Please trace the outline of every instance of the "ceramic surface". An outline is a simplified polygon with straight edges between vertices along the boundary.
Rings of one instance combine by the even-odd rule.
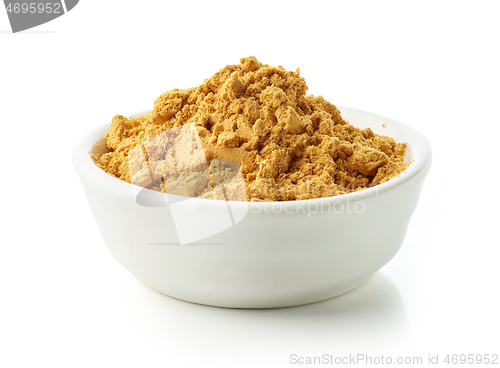
[[[407,125],[382,116],[346,107],[339,107],[343,117],[352,124],[361,128],[369,127],[376,133],[392,136],[397,142],[408,141],[407,161],[412,161],[405,173],[380,185],[357,192],[328,198],[288,202],[236,202],[180,197],[143,189],[110,176],[95,165],[87,153],[93,145],[109,128],[109,121],[87,134],[78,142],[73,152],[73,161],[103,239],[111,254],[139,280],[161,293],[187,301],[214,306],[238,308],[270,308],[300,305],[327,299],[349,291],[366,281],[395,255],[403,243],[410,219],[417,205],[424,180],[431,163],[431,148],[425,137]]]

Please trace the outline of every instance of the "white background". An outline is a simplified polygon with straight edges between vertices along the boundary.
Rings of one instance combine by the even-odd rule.
[[[500,354],[498,209],[500,116],[499,2],[494,1],[460,2],[334,1],[282,2],[264,1],[230,2],[116,1],[86,0],[60,19],[18,34],[12,34],[5,10],[0,8],[0,89],[2,222],[0,236],[0,366],[5,367],[284,367],[293,366],[290,356],[369,354],[374,357],[436,356],[442,361],[447,354]],[[290,71],[299,68],[313,95],[322,95],[334,104],[367,110],[407,123],[426,135],[433,146],[433,163],[401,251],[369,282],[345,296],[306,306],[274,310],[227,310],[191,304],[166,297],[144,286],[110,256],[102,241],[71,160],[71,150],[82,134],[118,113],[127,115],[152,107],[154,99],[168,89],[196,86],[226,64],[235,64],[250,54],[269,65],[282,65]]]

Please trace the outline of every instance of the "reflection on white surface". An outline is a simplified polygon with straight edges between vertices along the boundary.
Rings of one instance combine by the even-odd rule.
[[[243,354],[257,362],[259,356],[265,356],[273,360],[275,364],[288,364],[290,354],[337,354],[348,351],[367,353],[374,349],[402,343],[409,340],[409,329],[403,300],[400,293],[392,281],[379,271],[367,282],[349,293],[325,301],[298,307],[260,310],[247,310],[216,308],[189,303],[165,296],[132,279],[123,286],[124,297],[129,307],[130,322],[137,328],[147,330],[147,335],[154,335],[154,349],[169,346],[169,350],[190,348],[208,356],[218,356],[222,348],[227,359],[235,359]],[[255,355],[247,356],[252,350]]]

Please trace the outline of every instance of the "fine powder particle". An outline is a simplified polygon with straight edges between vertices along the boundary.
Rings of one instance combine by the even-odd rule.
[[[99,167],[119,179],[151,189],[173,194],[207,198],[258,201],[280,201],[308,199],[338,195],[367,188],[384,182],[399,175],[408,167],[403,162],[407,143],[396,143],[392,138],[375,134],[368,128],[361,130],[344,121],[336,107],[320,96],[306,95],[307,86],[299,71],[291,72],[280,66],[274,67],[262,64],[254,57],[240,59],[240,65],[227,65],[198,87],[168,91],[156,99],[152,112],[132,119],[116,114],[105,137],[108,153],[91,154]],[[218,191],[224,183],[226,189]]]

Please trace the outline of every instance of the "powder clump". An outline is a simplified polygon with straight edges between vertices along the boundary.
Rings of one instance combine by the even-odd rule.
[[[119,179],[151,189],[169,193],[207,198],[258,201],[282,201],[308,199],[332,196],[359,190],[382,183],[397,176],[405,170],[404,158],[406,143],[397,143],[391,138],[375,134],[368,128],[362,130],[352,126],[342,118],[339,110],[321,96],[306,95],[307,85],[298,70],[294,72],[260,63],[254,56],[240,59],[240,64],[225,66],[199,86],[182,90],[176,89],[166,92],[156,99],[154,107],[148,114],[132,119],[116,114],[105,137],[108,152],[92,155],[99,167]],[[224,190],[216,191],[224,185]]]

